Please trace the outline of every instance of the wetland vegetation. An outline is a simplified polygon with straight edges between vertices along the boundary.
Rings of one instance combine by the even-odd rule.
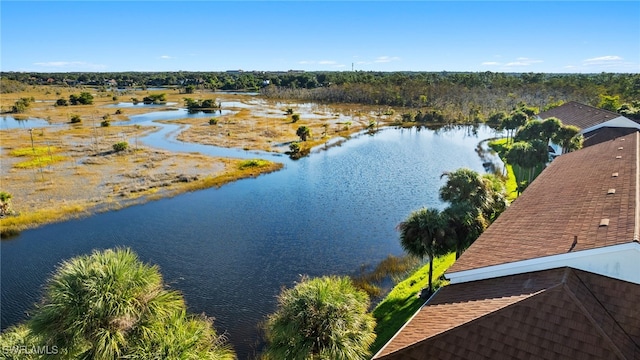
[[[393,239],[412,257],[388,257],[371,271],[364,265],[351,273],[352,279],[337,277],[302,278],[266,306],[273,314],[265,317],[266,344],[256,346],[266,358],[278,358],[295,348],[298,354],[359,359],[375,353],[423,303],[423,296],[446,284],[441,275],[496,217],[545,165],[538,142],[553,138],[570,150],[581,145],[575,131],[556,123],[531,121],[532,115],[568,100],[576,100],[636,117],[639,113],[640,77],[636,74],[595,74],[393,73],[342,72],[336,73],[87,73],[43,74],[2,73],[0,88],[4,98],[2,111],[17,122],[36,118],[48,121],[41,127],[2,129],[2,177],[0,226],[5,236],[39,225],[221,185],[288,167],[314,174],[314,159],[294,166],[282,153],[297,159],[322,146],[369,134],[374,138],[381,128],[393,126],[417,132],[425,125],[442,127],[459,124],[490,125],[508,136],[490,144],[508,163],[504,173],[483,175],[471,169],[445,169],[444,184],[421,210],[404,213]],[[100,323],[109,322],[118,334],[94,333],[96,326],[73,328],[46,310],[54,305],[53,287],[49,284],[42,305],[31,320],[2,334],[1,344],[11,346],[29,338],[74,354],[129,355],[161,346],[169,352],[207,356],[220,349],[223,358],[234,356],[212,327],[210,320],[187,315],[183,300],[165,291],[158,272],[137,264],[136,268],[153,272],[152,293],[175,298],[180,305],[165,313],[170,325],[161,324],[159,317],[131,311],[111,319],[93,319]],[[296,205],[276,212],[306,209],[309,193],[301,182],[290,184],[296,192],[291,196],[281,187],[287,180],[279,177],[268,195],[252,188],[254,206],[267,198]],[[244,150],[245,159],[154,148],[153,134],[164,134],[164,141]],[[170,327],[197,332],[201,338],[187,346],[183,338],[166,344],[167,337],[135,337],[141,318],[154,330]],[[112,256],[136,263],[135,255],[122,255],[118,249],[65,261],[54,278],[73,272],[73,264],[110,262]],[[221,203],[231,211],[234,201],[223,201],[200,211],[211,215],[214,231],[199,227],[198,234],[227,231],[224,215],[215,209]],[[376,195],[377,186],[398,187],[405,178],[388,183],[372,174],[375,181],[348,190]],[[298,242],[301,232],[292,239],[282,235],[282,227],[247,231],[277,242],[286,238]],[[348,183],[344,181],[324,190],[318,213],[326,211],[326,198],[340,196]],[[352,330],[333,325],[321,329],[316,326],[330,317],[356,326]],[[411,272],[412,276],[400,283],[370,312],[370,300],[378,301],[392,285]],[[152,110],[167,114],[160,122],[138,121]],[[271,254],[263,269],[279,260],[271,245],[254,252]],[[66,344],[51,333],[66,328],[75,342]],[[244,241],[241,235],[227,237],[226,247],[217,251],[227,253],[230,241]],[[290,228],[305,223],[306,215],[298,213]],[[261,208],[256,210],[256,223],[264,221]],[[346,208],[344,218],[363,207]],[[334,274],[335,269],[325,269],[316,275]],[[341,209],[335,209],[328,221],[333,222]],[[226,93],[219,90],[240,90],[252,93]],[[300,314],[317,314],[317,318],[300,318]],[[377,163],[364,162],[358,166],[377,167]],[[244,230],[251,227],[227,219]],[[339,337],[353,342],[331,343]],[[296,273],[291,264],[278,265]],[[176,208],[185,212],[193,203]],[[348,354],[334,352],[348,347]],[[316,246],[314,256],[325,248]],[[129,105],[117,99],[132,99]],[[186,109],[176,109],[176,104],[184,104]],[[359,220],[349,217],[351,226]],[[275,214],[267,222],[279,219]]]

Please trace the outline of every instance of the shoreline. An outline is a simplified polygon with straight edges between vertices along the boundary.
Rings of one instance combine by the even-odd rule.
[[[100,213],[119,210],[125,208],[163,199],[168,199],[188,192],[220,187],[239,180],[256,177],[278,171],[284,167],[283,163],[268,162],[260,167],[247,167],[243,169],[226,169],[222,173],[188,181],[181,181],[175,186],[152,187],[128,198],[119,199],[107,198],[103,201],[96,202],[89,199],[59,206],[41,208],[34,211],[24,211],[14,216],[8,216],[0,218],[0,239],[10,239],[19,235],[21,231],[37,228],[45,225],[87,217]],[[245,160],[228,159],[231,164],[236,165],[240,164]]]

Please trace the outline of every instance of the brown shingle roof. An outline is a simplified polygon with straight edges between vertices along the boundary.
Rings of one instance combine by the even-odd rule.
[[[489,266],[567,253],[571,247],[575,235],[579,238],[573,252],[632,242],[637,236],[635,213],[637,205],[635,192],[638,185],[637,168],[639,133],[634,134],[563,155],[554,160],[523,193],[474,243],[454,264],[446,273],[452,273]],[[609,219],[609,226],[599,226],[602,219]],[[615,194],[608,194],[608,189],[616,189]],[[619,173],[613,178],[612,173]]]
[[[583,147],[592,146],[603,142],[610,141],[616,138],[630,135],[639,130],[635,128],[623,128],[605,127],[607,128],[602,128],[592,131],[583,134],[584,138]]]
[[[455,284],[442,288],[386,346],[375,358],[388,360],[397,359],[520,359],[524,358],[547,359],[640,359],[640,311],[636,303],[640,297],[640,285],[609,278],[591,273],[569,268],[553,269],[465,283]]]
[[[605,122],[622,116],[622,115],[606,110],[579,103],[577,102],[571,101],[562,105],[540,113],[537,115],[542,119],[546,119],[551,117],[555,117],[561,120],[564,125],[571,125],[579,127],[581,129],[586,129]]]

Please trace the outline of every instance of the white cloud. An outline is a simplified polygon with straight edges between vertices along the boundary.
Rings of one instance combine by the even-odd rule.
[[[609,55],[610,56],[605,56],[592,58],[584,60],[583,62],[588,64],[589,63],[596,63],[600,64],[608,62],[616,62],[621,61],[624,59],[619,56],[615,56]]]
[[[500,65],[500,63],[498,62],[494,62],[490,61],[488,62],[484,62],[480,65],[487,66],[493,66]]]
[[[524,57],[518,57],[515,61],[505,64],[506,67],[519,66],[527,66],[538,63],[542,63],[543,61],[541,60],[531,59]]]
[[[380,56],[373,61],[376,63],[388,63],[394,61],[399,61],[400,59],[400,58],[396,56],[392,57],[386,56]]]
[[[159,57],[162,59],[172,59],[172,57],[168,55],[163,55]]]
[[[302,60],[304,61],[299,61],[298,64],[315,64],[315,62],[313,61]]]
[[[79,61],[52,61],[48,62],[37,62],[33,64],[40,67],[57,68],[70,68],[90,70],[101,70],[106,68],[106,65],[100,64],[96,64]]]
[[[319,61],[318,64],[325,65],[334,65],[338,63],[336,61],[328,60],[321,60],[323,61]]]

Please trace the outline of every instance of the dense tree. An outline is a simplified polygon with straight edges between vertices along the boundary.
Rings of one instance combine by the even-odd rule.
[[[88,105],[93,104],[93,101],[94,97],[88,92],[82,92],[78,95],[73,94],[69,96],[69,101],[71,105]]]
[[[603,109],[611,111],[616,112],[620,106],[620,100],[619,96],[602,95],[602,93],[599,97],[600,100],[597,106]]]
[[[423,208],[411,213],[406,220],[400,223],[397,228],[400,232],[400,242],[403,249],[410,254],[420,258],[428,257],[430,268],[428,282],[428,291],[430,295],[433,292],[432,281],[433,259],[437,256],[446,254],[450,248],[445,242],[446,220],[438,209],[431,209]]]
[[[268,317],[265,326],[267,345],[264,355],[265,359],[275,359],[307,360],[317,359],[336,360],[369,359],[369,348],[375,339],[374,327],[375,321],[372,315],[368,313],[369,299],[365,292],[355,289],[349,277],[331,277],[303,279],[295,287],[283,290],[278,297],[278,310]]]
[[[38,345],[56,347],[63,358],[107,359],[124,358],[167,358],[199,358],[234,359],[234,354],[215,333],[210,322],[197,318],[188,317],[185,312],[186,306],[180,294],[166,289],[157,267],[143,264],[132,251],[124,249],[95,252],[90,255],[76,257],[61,264],[46,286],[44,298],[27,324],[30,332],[43,341]]]

